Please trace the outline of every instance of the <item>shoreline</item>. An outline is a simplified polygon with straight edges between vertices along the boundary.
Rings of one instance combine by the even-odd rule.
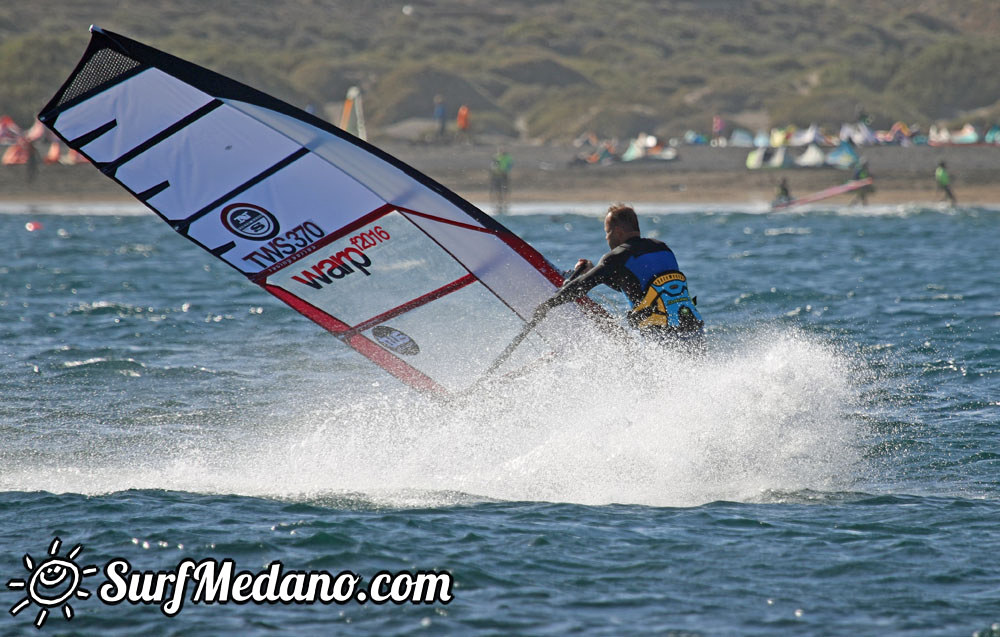
[[[673,207],[731,205],[746,207],[769,207],[772,195],[768,190],[714,189],[710,192],[699,191],[663,194],[655,188],[641,188],[627,192],[614,188],[593,188],[574,189],[570,192],[546,190],[522,189],[511,196],[508,204],[518,207],[544,206],[559,203],[564,203],[582,206],[607,206],[619,202],[637,206],[668,206]],[[10,207],[67,207],[77,204],[82,214],[130,213],[129,207],[141,211],[148,211],[144,205],[123,191],[120,195],[108,193],[82,193],[78,195],[28,193],[6,196],[0,195],[0,213],[19,213]],[[868,206],[909,206],[931,208],[943,206],[946,200],[919,195],[912,189],[903,188],[891,190],[881,189],[868,199]],[[957,191],[958,206],[1000,207],[1000,186],[973,186]],[[489,190],[477,189],[456,192],[463,198],[486,212],[494,213]],[[863,209],[860,204],[853,203],[849,193],[788,210],[793,211],[829,207],[844,207],[851,206]],[[121,210],[94,210],[102,207],[113,207]]]
[[[541,146],[507,143],[506,147],[515,159],[511,179],[510,203],[518,205],[568,201],[589,204],[625,203],[675,205],[728,204],[763,206],[770,203],[779,179],[788,179],[793,196],[803,196],[846,181],[851,173],[833,168],[807,168],[747,170],[744,164],[748,149],[681,146],[678,161],[651,160],[602,166],[569,164],[577,150],[569,146]],[[861,149],[869,161],[876,191],[869,197],[869,205],[940,205],[944,199],[934,184],[933,172],[938,160],[947,161],[959,205],[1000,205],[1000,146],[946,147],[873,147]],[[141,203],[89,165],[39,165],[33,180],[29,181],[27,166],[0,166],[0,202],[11,205],[79,203],[83,205]],[[495,145],[433,145],[374,140],[378,146],[468,200],[481,206],[490,202],[488,172]],[[843,206],[852,202],[852,193],[825,200],[824,204]]]

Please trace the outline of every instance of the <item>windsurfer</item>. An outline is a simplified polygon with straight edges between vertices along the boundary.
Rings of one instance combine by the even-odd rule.
[[[776,190],[775,198],[771,205],[785,205],[792,201],[787,178],[782,177]]]
[[[867,179],[871,177],[868,165],[868,160],[863,157],[857,162],[851,181],[859,181]],[[874,187],[869,184],[858,189],[851,203],[860,202],[863,206],[867,205],[867,197],[875,191]]]
[[[628,315],[629,322],[643,334],[655,337],[670,344],[682,345],[695,352],[703,348],[704,323],[689,292],[686,278],[680,270],[674,252],[660,240],[641,237],[637,215],[632,207],[619,203],[610,207],[605,218],[605,232],[610,251],[603,256],[595,266],[586,258],[579,261],[573,275],[558,292],[536,309],[533,321],[537,323],[553,307],[580,297],[601,283],[626,294],[632,308]]]

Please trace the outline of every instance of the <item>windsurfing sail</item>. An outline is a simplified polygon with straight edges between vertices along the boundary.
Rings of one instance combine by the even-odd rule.
[[[340,128],[363,140],[367,141],[367,135],[364,115],[362,94],[360,88],[352,86],[347,93],[342,112],[340,123]]]
[[[772,209],[777,210],[810,203],[826,199],[834,196],[851,192],[872,184],[873,180],[870,176],[869,178],[849,181],[843,184],[825,189],[806,196],[785,201],[779,201],[772,204]]]
[[[410,386],[445,396],[471,388],[523,327],[538,304],[553,294],[563,280],[559,272],[538,252],[505,227],[452,192],[402,162],[325,121],[238,82],[125,37],[92,26],[91,42],[75,70],[38,117],[42,122],[176,230]],[[552,351],[548,341],[558,327],[550,321],[536,328],[498,373],[516,373]],[[585,302],[564,306],[565,318],[586,316]]]
[[[850,169],[857,164],[860,158],[852,143],[843,140],[836,148],[827,153],[825,160],[825,164],[844,170]]]

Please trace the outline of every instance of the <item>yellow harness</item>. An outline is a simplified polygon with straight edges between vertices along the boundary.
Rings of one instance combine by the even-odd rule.
[[[643,299],[630,312],[629,316],[635,326],[640,328],[653,327],[666,327],[678,329],[700,329],[703,322],[695,306],[695,302],[689,295],[686,279],[682,273],[674,271],[659,275],[652,280]]]

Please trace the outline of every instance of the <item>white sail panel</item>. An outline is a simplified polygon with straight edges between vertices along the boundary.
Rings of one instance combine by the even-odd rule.
[[[219,256],[245,274],[256,274],[382,206],[383,202],[362,185],[342,173],[331,171],[325,160],[307,153],[265,179],[216,206],[209,212],[191,223],[188,235],[210,250],[234,241],[234,246]],[[263,239],[238,235],[226,228],[222,220],[224,209],[238,203],[252,204],[264,209],[280,220],[277,234]]]
[[[155,145],[118,169],[117,178],[134,192],[142,192],[166,181],[171,185],[147,201],[168,219],[182,219],[263,172],[285,157],[301,148],[290,139],[232,109],[220,108],[192,123],[163,142]]]
[[[127,81],[117,84],[93,98],[68,109],[59,116],[60,133],[71,141],[94,131],[96,122],[103,124],[114,120],[114,128],[79,148],[96,163],[111,162],[158,133],[213,101],[211,96],[156,69],[147,69]]]
[[[280,112],[243,102],[230,100],[227,104],[242,111],[266,125],[280,131],[330,164],[362,184],[385,201],[400,208],[423,211],[444,218],[484,228],[482,223],[439,191],[416,179],[400,166],[389,162],[353,141]]]
[[[384,322],[379,326],[400,331],[419,347],[419,352],[402,357],[411,365],[451,391],[459,391],[470,386],[470,381],[480,378],[504,348],[523,329],[524,323],[480,283],[474,283]],[[510,362],[512,370],[536,359],[551,349],[539,337],[524,341],[517,352],[518,358]],[[365,331],[366,335],[378,342],[372,332],[376,327]]]
[[[434,219],[426,215],[410,214],[410,218],[438,241],[440,245],[461,261],[485,284],[511,305],[513,309],[524,316],[529,316],[536,306],[552,294],[554,277],[561,282],[561,278],[551,267],[546,271],[540,270],[539,265],[549,265],[539,256],[538,265],[529,261],[510,244],[521,241],[514,235],[505,236],[495,233],[478,231],[456,224]]]
[[[283,114],[240,102],[228,102],[234,107],[286,134],[379,196],[383,201],[403,209],[422,213],[409,216],[414,223],[427,230],[443,248],[455,256],[471,271],[515,306],[519,313],[528,314],[552,293],[553,280],[558,280],[558,274],[551,270],[542,273],[538,266],[547,264],[540,254],[536,264],[530,263],[503,238],[520,243],[519,238],[509,232],[502,238],[500,234],[492,231],[444,196],[416,181],[402,170],[353,143]],[[484,230],[478,236],[472,228]]]
[[[469,274],[461,264],[439,249],[433,241],[396,211],[374,221],[290,264],[268,277],[268,283],[280,287],[351,326],[356,325],[435,291]]]

